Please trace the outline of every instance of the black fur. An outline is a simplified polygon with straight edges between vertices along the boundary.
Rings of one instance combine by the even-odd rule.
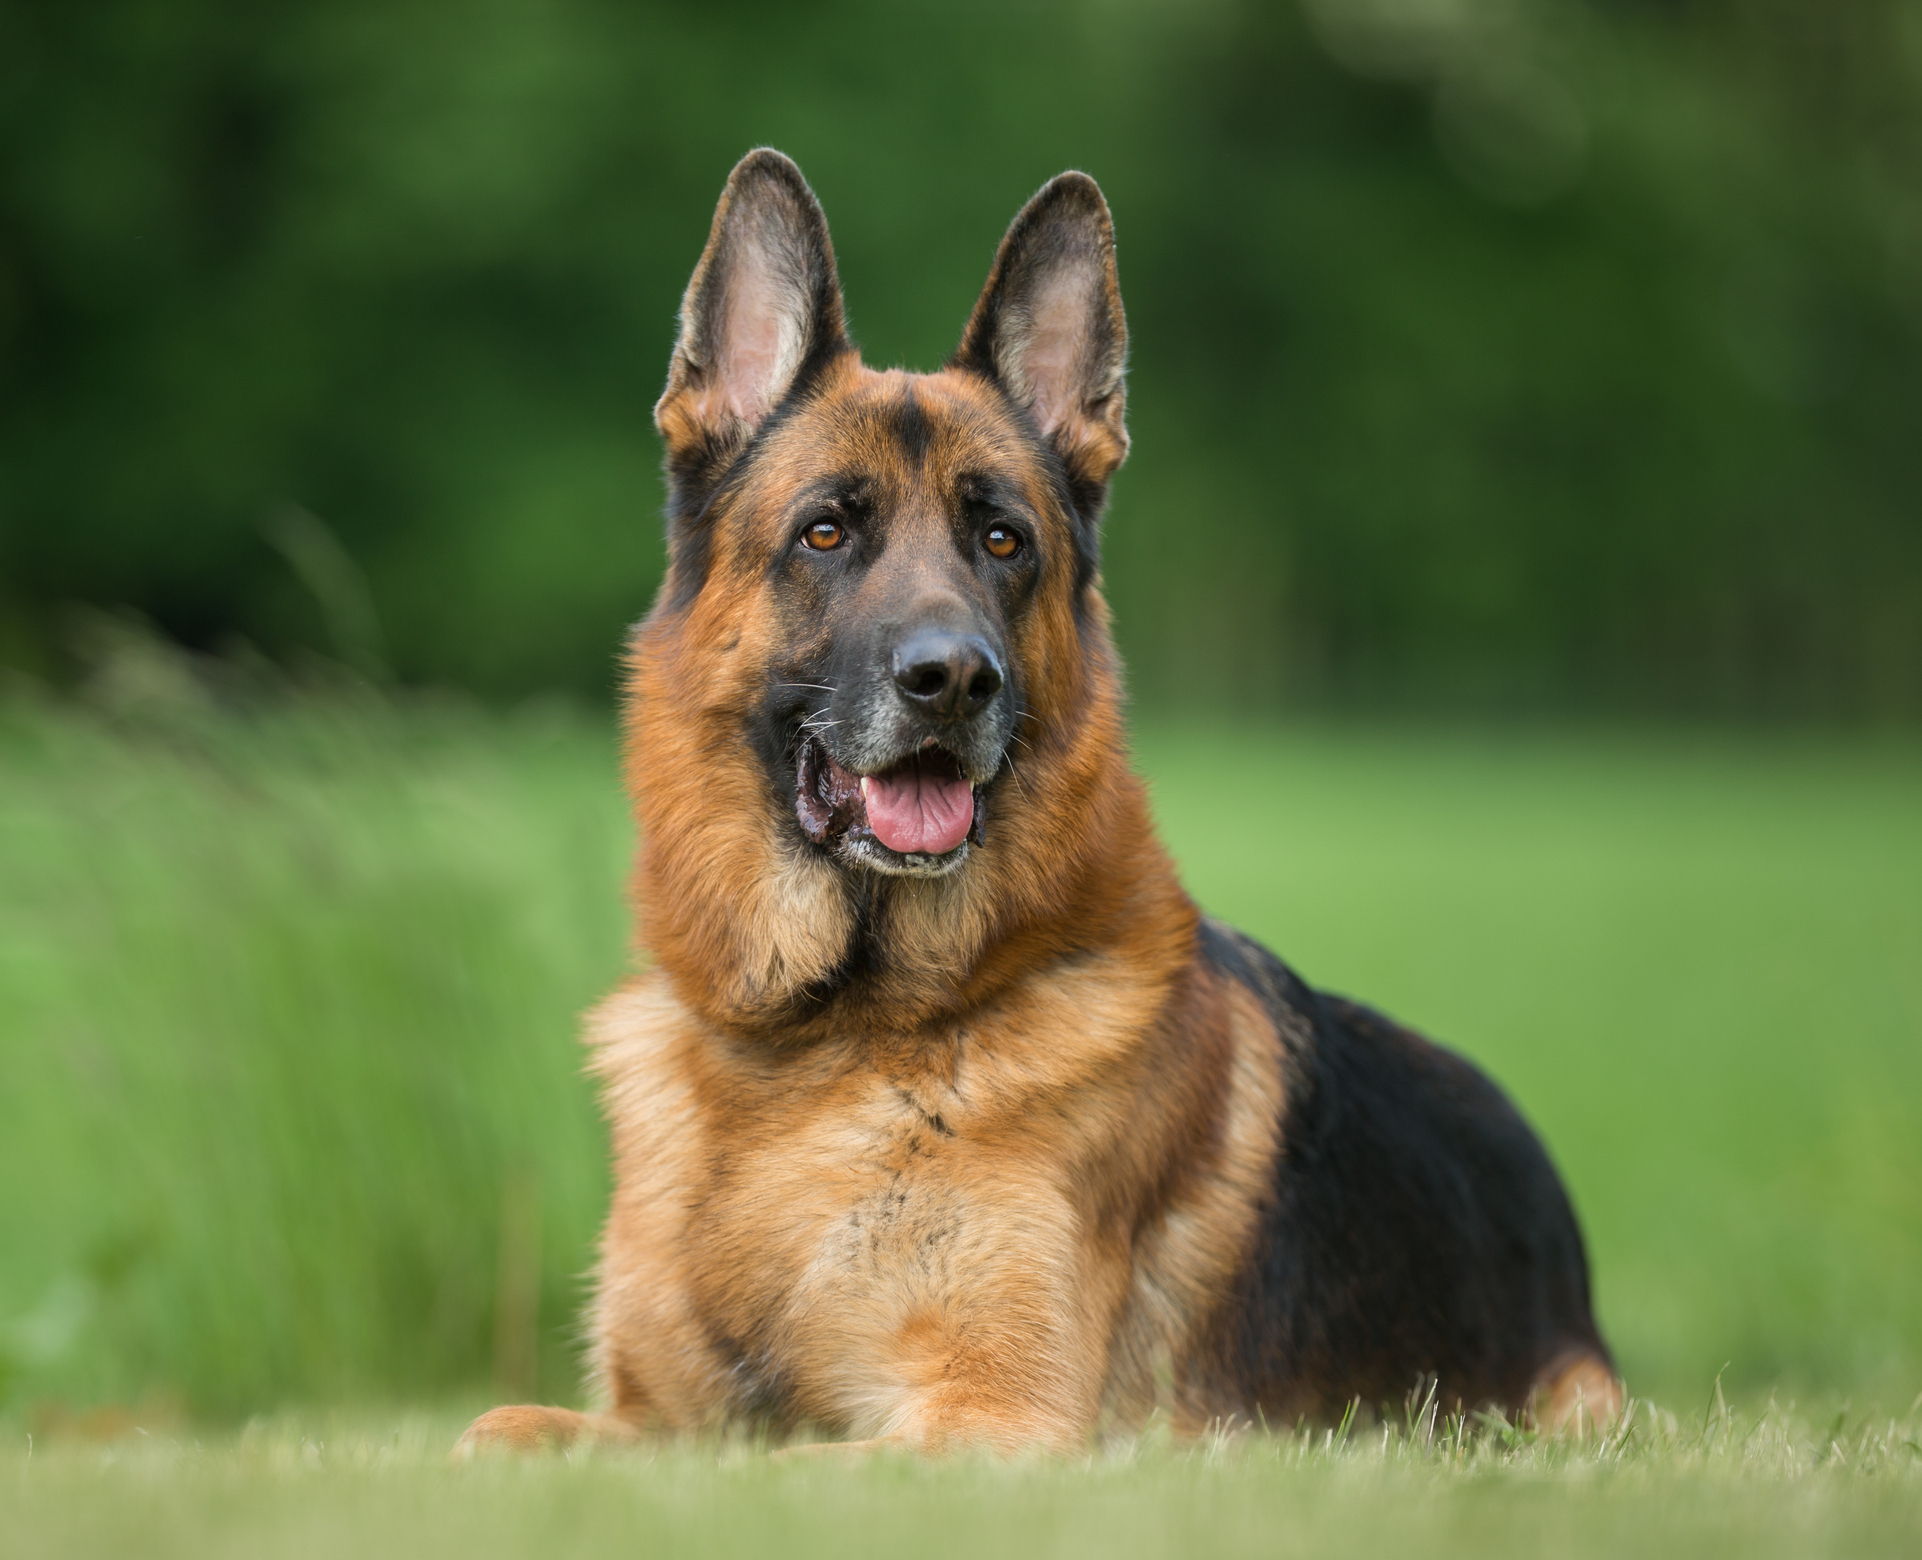
[[[1204,956],[1264,1000],[1288,1046],[1280,1156],[1253,1257],[1216,1320],[1199,1366],[1215,1386],[1209,1397],[1245,1393],[1244,1414],[1278,1424],[1337,1415],[1357,1398],[1368,1409],[1397,1407],[1432,1378],[1444,1409],[1492,1404],[1519,1409],[1544,1370],[1579,1352],[1609,1357],[1591,1313],[1588,1270],[1579,1227],[1558,1176],[1538,1139],[1498,1088],[1471,1064],[1364,1007],[1314,991],[1261,946],[1213,922],[1203,923]]]
[[[910,388],[890,410],[888,419],[890,432],[912,465],[918,468],[925,462],[932,444],[934,429],[918,399]]]

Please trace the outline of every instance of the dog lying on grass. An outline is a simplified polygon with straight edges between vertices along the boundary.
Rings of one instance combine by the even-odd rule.
[[[640,832],[635,901],[650,966],[597,1009],[589,1033],[613,1139],[615,1180],[590,1328],[601,1413],[510,1406],[477,1419],[462,1445],[523,1447],[736,1425],[913,1446],[1072,1450],[1162,1412],[1179,1427],[1339,1416],[1350,1403],[1398,1403],[1424,1379],[1447,1405],[1492,1405],[1552,1428],[1615,1417],[1622,1393],[1591,1313],[1583,1242],[1554,1168],[1514,1108],[1474,1067],[1364,1007],[1311,989],[1262,947],[1199,914],[1156,838],[1124,745],[1120,674],[1098,581],[1099,512],[1124,453],[1124,326],[1109,209],[1091,178],[1061,174],[1016,216],[950,363],[930,376],[866,368],[849,339],[824,215],[795,165],[763,149],[733,170],[687,293],[658,425],[668,449],[670,571],[629,652],[625,765]]]

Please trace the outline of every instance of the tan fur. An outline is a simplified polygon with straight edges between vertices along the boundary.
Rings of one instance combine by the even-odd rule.
[[[1176,1358],[1247,1245],[1254,1197],[1272,1154],[1281,1078],[1271,1036],[1239,990],[1195,994],[1223,1011],[1232,1033],[1209,1084],[1228,1127],[1142,1239],[1133,1220],[1177,1122],[1157,1122],[1159,1046],[1133,1023],[1144,988],[1166,978],[1102,959],[1011,992],[969,1021],[898,1039],[877,1059],[866,1035],[772,1066],[754,1043],[733,1042],[676,1002],[666,975],[647,975],[600,1009],[591,1028],[616,1130],[617,1182],[596,1331],[602,1340],[598,1365],[617,1407],[683,1430],[725,1418],[733,1382],[710,1332],[778,1313],[780,1354],[803,1365],[788,1381],[810,1420],[856,1435],[895,1436],[926,1447],[962,1440],[1069,1447],[1083,1441],[1106,1397],[1131,1420],[1153,1403],[1152,1362]],[[684,1238],[693,1208],[700,1209],[701,1241]],[[1079,1120],[1059,1119],[1071,1098]]]
[[[1256,1219],[1272,1179],[1284,1103],[1284,1069],[1271,1024],[1253,995],[1238,985],[1226,984],[1230,1047],[1219,1114],[1221,1134],[1213,1152],[1197,1164],[1161,1220],[1142,1233],[1135,1253],[1133,1282],[1126,1309],[1116,1329],[1104,1422],[1124,1426],[1140,1423],[1152,1407],[1166,1411],[1179,1428],[1199,1430],[1218,1414],[1217,1406],[1197,1392],[1199,1381],[1180,1354],[1197,1321],[1215,1305],[1254,1241]],[[1171,1399],[1168,1390],[1176,1382],[1188,1389]]]
[[[797,993],[839,962],[855,922],[844,877],[802,841],[739,750],[739,717],[777,652],[776,615],[751,570],[722,551],[711,568],[738,588],[705,591],[682,616],[650,619],[636,642],[628,762],[643,842],[635,885],[653,968],[599,1008],[588,1026],[614,1137],[616,1179],[593,1325],[596,1373],[614,1413],[677,1431],[712,1426],[740,1413],[742,1375],[773,1369],[801,1418],[841,1434],[917,1444],[1077,1447],[1101,1418],[1134,1421],[1152,1407],[1252,1240],[1254,1211],[1274,1156],[1283,1082],[1278,1038],[1250,994],[1207,973],[1194,957],[1196,915],[1150,831],[1141,789],[1126,768],[1111,659],[1083,657],[1066,597],[1037,609],[1023,655],[1034,707],[991,848],[951,878],[898,882],[881,992],[858,1005],[798,1018]],[[933,468],[1021,456],[1004,414],[972,379],[949,374],[916,378],[915,394],[945,416]],[[762,487],[799,481],[813,463],[861,459],[859,419],[842,418],[828,445],[799,418],[769,450],[738,500],[745,513],[780,507]],[[909,376],[842,367],[840,392],[885,406]],[[741,1359],[727,1340],[753,1337],[769,1360]],[[1053,500],[1033,471],[1036,507]]]
[[[681,595],[674,579],[632,645],[626,770],[641,839],[634,883],[640,934],[653,966],[597,1010],[588,1027],[613,1136],[616,1180],[591,1327],[600,1394],[623,1423],[689,1430],[768,1411],[841,1434],[917,1445],[1079,1446],[1101,1418],[1135,1420],[1157,1404],[1247,1251],[1281,1116],[1281,1048],[1256,1002],[1197,961],[1197,915],[1151,832],[1143,793],[1127,767],[1115,660],[1098,591],[1072,579],[1074,518],[1032,440],[1038,429],[1079,480],[1104,480],[1126,451],[1120,364],[1124,341],[1107,210],[1090,181],[1069,175],[1011,229],[953,368],[931,376],[869,370],[845,349],[824,226],[791,164],[756,153],[731,178],[689,293],[669,384],[656,414],[673,460],[701,470],[733,458],[808,356],[826,350],[805,407],[776,425],[706,515],[701,588]],[[992,816],[993,842],[948,877],[892,881],[878,914],[886,961],[838,1001],[809,1002],[861,932],[850,875],[804,838],[744,738],[744,721],[782,670],[820,650],[821,625],[796,618],[765,567],[810,481],[859,470],[892,524],[890,550],[861,588],[926,603],[948,587],[948,517],[977,472],[1014,485],[1056,562],[1007,649],[1022,673],[1024,708]],[[471,1439],[517,1443],[560,1435],[554,1415],[512,1409],[478,1422]],[[929,431],[924,450],[907,460],[893,430],[905,404]]]
[[[1626,1406],[1625,1387],[1609,1366],[1595,1355],[1583,1354],[1561,1362],[1544,1373],[1532,1397],[1532,1416],[1546,1433],[1581,1439],[1593,1433],[1608,1431],[1619,1422]]]
[[[674,470],[718,485],[676,537],[668,585],[630,645],[624,767],[641,840],[632,884],[645,969],[592,1013],[587,1031],[612,1137],[615,1182],[590,1325],[596,1393],[621,1426],[690,1432],[738,1422],[913,1446],[1077,1449],[1102,1427],[1133,1427],[1158,1408],[1195,1429],[1242,1400],[1201,1359],[1210,1326],[1249,1260],[1280,1151],[1288,1049],[1260,999],[1200,956],[1197,913],[1157,840],[1126,750],[1118,668],[1098,583],[1076,575],[1077,533],[1061,482],[1103,482],[1126,451],[1120,368],[1125,343],[1106,208],[1090,180],[1064,175],[1016,220],[952,367],[930,376],[869,370],[843,341],[824,224],[792,165],[758,152],[735,171],[689,294],[669,386],[656,413]],[[830,474],[856,472],[889,525],[887,548],[847,585],[853,621],[956,587],[951,520],[981,471],[1017,492],[1048,568],[1009,632],[1023,697],[1005,773],[994,777],[987,840],[949,875],[868,882],[805,837],[750,734],[767,692],[823,656],[827,627],[782,592],[780,559],[809,495]],[[560,1443],[583,1428],[561,1410],[506,1409],[478,1420],[464,1445]],[[781,274],[811,278],[834,303],[812,319],[753,293]],[[715,298],[748,296],[775,324],[737,328]],[[760,427],[802,358],[812,364],[806,394]],[[864,937],[859,979],[830,981]],[[896,430],[907,407],[918,430],[910,456]],[[786,243],[786,272],[762,252]]]
[[[604,1414],[585,1414],[567,1409],[529,1405],[496,1408],[479,1417],[463,1435],[452,1452],[455,1459],[463,1462],[488,1451],[522,1455],[546,1452],[567,1452],[581,1445],[630,1443],[637,1438],[637,1429],[627,1420]]]

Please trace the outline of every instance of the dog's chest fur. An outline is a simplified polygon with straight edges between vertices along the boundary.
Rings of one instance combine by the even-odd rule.
[[[1143,1226],[1143,1167],[1158,1160],[1155,1144],[1133,1140],[1128,1095],[1153,1085],[1139,1027],[1121,1023],[1132,1002],[1113,1006],[1113,971],[1097,970],[1056,982],[1034,981],[1005,1012],[895,1047],[825,1045],[799,1055],[717,1035],[691,1017],[661,976],[646,977],[602,1007],[593,1024],[615,1138],[617,1184],[602,1274],[603,1337],[622,1340],[601,1362],[611,1393],[678,1426],[757,1417],[779,1426],[813,1422],[849,1435],[919,1435],[933,1416],[947,1424],[1024,1414],[1030,1435],[1066,1441],[1099,1415],[1104,1400],[1151,1391],[1152,1357],[1190,1322],[1184,1291],[1198,1300],[1244,1232],[1222,1226],[1213,1209],[1241,1168],[1235,1149]],[[1262,1157],[1272,1148],[1273,1081],[1252,1075],[1223,1084],[1245,1102]],[[1049,1385],[1015,1405],[1000,1400],[1010,1357]],[[1067,1057],[1031,1043],[1071,1021],[1082,1044]]]
[[[606,1005],[596,1022],[616,1139],[618,1183],[603,1288],[620,1299],[648,1344],[613,1372],[652,1377],[646,1396],[671,1423],[757,1415],[777,1423],[818,1422],[862,1434],[896,1433],[930,1389],[969,1375],[962,1358],[988,1346],[1053,1354],[1126,1284],[1127,1248],[1088,1227],[1083,1171],[1054,1134],[1045,1153],[1021,1145],[1044,1078],[1017,1080],[973,1064],[971,1035],[960,1030],[861,1065],[831,1046],[810,1055],[781,1055],[704,1032],[657,980],[646,980]],[[1063,1361],[1060,1387],[1084,1412],[1101,1382]]]

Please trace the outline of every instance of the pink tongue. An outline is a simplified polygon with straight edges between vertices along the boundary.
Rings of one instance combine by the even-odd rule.
[[[966,837],[973,822],[972,786],[964,778],[940,776],[910,766],[890,776],[863,776],[860,783],[869,825],[882,844],[899,853],[943,854],[958,847]]]

